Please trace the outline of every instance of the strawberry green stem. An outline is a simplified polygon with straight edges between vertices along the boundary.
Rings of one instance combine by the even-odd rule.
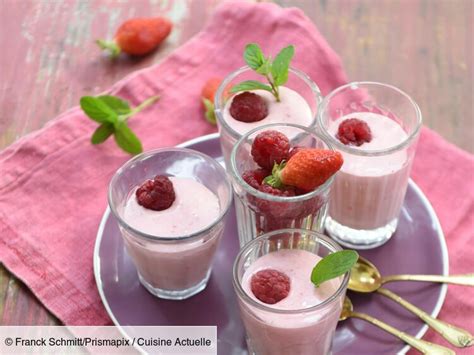
[[[100,40],[96,40],[96,43],[100,48],[104,50],[108,50],[110,53],[111,58],[117,58],[119,55],[121,51],[120,47],[113,41],[106,41],[102,40],[98,39]]]
[[[272,175],[267,176],[264,180],[264,184],[265,183],[275,188],[281,188],[285,185],[281,179],[281,172],[284,168],[287,162],[283,161],[279,164],[275,163],[272,170]]]

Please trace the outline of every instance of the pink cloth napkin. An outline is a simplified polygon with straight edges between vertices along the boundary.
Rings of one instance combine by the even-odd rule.
[[[0,153],[0,260],[35,293],[44,305],[67,325],[109,324],[110,320],[100,300],[94,279],[92,258],[96,232],[103,213],[107,206],[106,194],[108,182],[115,170],[129,158],[111,142],[98,146],[91,145],[89,140],[96,124],[85,118],[79,108],[73,108],[50,123],[43,129],[21,139]],[[223,76],[243,65],[242,53],[245,44],[254,41],[262,44],[264,52],[274,54],[287,43],[296,44],[296,55],[292,65],[305,71],[320,87],[324,94],[347,81],[340,60],[308,18],[299,9],[283,9],[275,5],[266,3],[227,2],[221,5],[205,29],[159,64],[133,74],[116,84],[110,91],[136,104],[151,95],[158,93],[163,97],[158,104],[144,111],[131,120],[131,126],[141,138],[146,150],[164,146],[172,146],[191,138],[216,131],[204,121],[199,98],[203,82],[210,77]],[[452,274],[472,271],[473,212],[474,190],[472,183],[473,157],[448,143],[436,134],[425,128],[422,133],[413,173],[414,178],[433,204],[441,220],[449,246]],[[471,289],[451,287],[440,317],[466,327],[467,314],[474,314],[474,296]],[[469,329],[474,332],[472,322]]]

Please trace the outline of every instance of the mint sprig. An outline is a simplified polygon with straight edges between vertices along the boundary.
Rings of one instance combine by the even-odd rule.
[[[244,59],[248,66],[267,79],[268,84],[263,83],[255,80],[248,80],[240,83],[232,87],[231,92],[235,93],[243,91],[260,89],[271,92],[278,103],[280,99],[279,87],[287,82],[290,62],[294,55],[294,46],[292,45],[283,48],[277,55],[273,61],[270,57],[266,58],[258,44],[251,43],[246,46],[244,53]]]
[[[135,154],[141,153],[143,150],[141,142],[128,125],[128,119],[144,109],[158,100],[160,96],[153,96],[145,100],[136,107],[131,108],[128,102],[120,98],[109,95],[95,96],[97,97],[89,96],[80,97],[80,107],[90,119],[100,123],[99,127],[96,129],[91,138],[92,144],[100,144],[107,140],[110,136],[114,135],[114,138],[119,147],[128,153]]]
[[[352,250],[344,250],[329,254],[319,261],[313,269],[311,275],[311,281],[317,288],[324,282],[335,278],[342,275],[351,270],[351,269],[357,261],[359,257],[358,253]]]

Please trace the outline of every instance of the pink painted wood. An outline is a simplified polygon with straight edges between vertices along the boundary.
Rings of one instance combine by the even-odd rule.
[[[171,1],[135,0],[127,3],[115,0],[73,0],[53,1],[31,0],[0,0],[0,21],[2,28],[0,43],[4,55],[0,56],[0,149],[20,137],[39,128],[63,111],[77,104],[81,95],[98,93],[129,73],[157,62],[201,29],[220,0],[179,0]],[[418,102],[424,115],[425,123],[462,148],[474,153],[474,131],[472,127],[472,27],[473,19],[472,2],[468,0],[440,1],[346,0],[336,1],[280,0],[282,6],[299,6],[313,19],[329,42],[342,57],[350,78],[354,80],[370,80],[391,83],[404,89]],[[101,54],[94,43],[95,38],[111,38],[118,25],[128,17],[153,15],[167,15],[176,24],[172,34],[156,53],[142,59],[122,58],[114,63]],[[23,284],[0,266],[0,325],[56,324],[57,320],[40,304]]]

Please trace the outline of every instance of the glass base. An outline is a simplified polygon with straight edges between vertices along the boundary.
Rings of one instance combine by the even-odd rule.
[[[207,273],[204,279],[194,286],[184,290],[179,290],[175,291],[171,290],[167,290],[156,288],[151,285],[138,273],[140,283],[153,295],[159,298],[171,300],[183,300],[191,297],[197,294],[205,289],[211,274],[211,268]]]
[[[340,244],[346,247],[354,249],[360,249],[362,250],[375,248],[384,244],[389,240],[397,228],[398,218],[395,218],[386,225],[382,227],[370,230],[352,229],[354,228],[347,227],[337,222],[329,216],[327,216],[325,224],[325,229],[328,235]]]

